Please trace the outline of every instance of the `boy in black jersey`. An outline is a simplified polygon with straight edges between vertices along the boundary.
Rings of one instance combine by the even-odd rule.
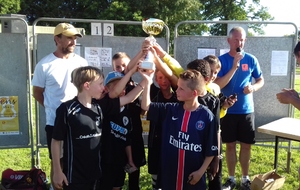
[[[131,145],[132,159],[133,163],[129,163],[126,165],[126,169],[128,172],[128,189],[133,190],[140,190],[140,172],[139,168],[146,164],[146,159],[144,147],[143,132],[142,122],[140,117],[141,113],[139,98],[130,103],[126,106],[130,111],[131,115],[132,127],[130,138],[131,136]],[[132,60],[125,52],[119,52],[114,55],[112,59],[113,67],[114,71],[118,71],[126,75],[132,67],[136,67],[137,65],[144,57],[143,53],[142,48]],[[134,89],[137,83],[131,79],[130,79],[126,85],[126,93],[129,93],[133,89]],[[115,96],[109,96],[112,98],[119,96],[119,94],[115,94]]]
[[[96,190],[99,185],[99,180],[101,176],[100,157],[100,143],[102,116],[101,107],[91,98],[100,98],[101,95],[104,89],[103,82],[103,74],[100,69],[89,66],[76,68],[72,73],[72,83],[78,88],[78,95],[73,99],[63,103],[56,109],[56,116],[52,139],[51,149],[54,173],[53,180],[54,187],[58,189],[70,190],[80,190],[85,189]],[[60,165],[61,144],[63,141],[63,171]]]
[[[132,141],[131,134],[134,126],[132,116],[134,114],[129,107],[132,104],[120,104],[117,112],[113,114],[108,115],[104,120],[104,124],[102,132],[101,147],[101,151],[102,161],[101,163],[103,171],[103,177],[101,181],[101,189],[105,190],[112,189],[114,190],[121,189],[124,184],[125,176],[124,166],[128,163],[133,166],[135,166],[133,160],[131,152],[131,145]],[[137,69],[137,64],[134,68],[127,72],[125,76],[121,73],[117,72],[110,72],[105,79],[105,83],[107,94],[104,98],[99,101],[100,105],[104,104],[110,101],[116,101],[120,99],[120,101],[132,94],[134,94],[136,99],[140,93],[143,89],[143,81],[125,95],[125,84],[129,81],[130,77]],[[116,87],[122,82],[122,87]],[[116,94],[116,89],[121,90]],[[110,98],[117,96],[117,98]]]
[[[65,189],[80,190],[85,189],[98,190],[101,185],[99,182],[101,176],[100,149],[100,135],[103,134],[103,126],[110,121],[102,118],[109,118],[108,116],[120,113],[120,107],[134,100],[142,90],[140,87],[132,90],[132,92],[123,97],[112,99],[95,100],[101,97],[104,89],[103,82],[103,74],[98,68],[87,66],[89,67],[81,67],[73,71],[72,76],[72,81],[78,90],[78,96],[71,100],[61,104],[57,111],[57,116],[54,127],[52,144],[53,144],[52,152],[55,165],[54,176],[55,187],[59,189],[63,188]],[[114,93],[120,93],[130,77],[136,71],[136,67],[135,70],[130,72],[122,78],[116,86]],[[64,168],[62,173],[59,165],[60,151],[60,145],[63,140],[64,144],[64,157],[63,164]]]

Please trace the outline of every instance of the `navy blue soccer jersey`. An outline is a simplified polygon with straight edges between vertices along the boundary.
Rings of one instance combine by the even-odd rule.
[[[163,122],[162,145],[162,189],[172,189],[176,190],[189,189],[206,189],[205,176],[204,174],[197,184],[193,185],[187,183],[189,175],[200,168],[204,161],[205,157],[218,155],[218,146],[217,133],[215,125],[216,120],[211,111],[205,106],[200,105],[196,110],[191,112],[184,110],[183,103],[151,103],[148,113],[148,119],[151,121],[159,121]]]

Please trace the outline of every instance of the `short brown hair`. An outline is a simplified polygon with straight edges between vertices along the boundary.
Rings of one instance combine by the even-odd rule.
[[[207,61],[210,65],[216,65],[216,68],[220,70],[221,68],[221,63],[217,56],[211,55],[209,55],[203,58],[203,59]]]
[[[201,75],[205,78],[206,78],[210,77],[211,69],[208,62],[206,60],[202,59],[196,59],[187,64],[187,69],[191,70],[195,70],[201,73]]]
[[[180,74],[179,78],[185,81],[187,81],[187,85],[191,90],[195,90],[199,93],[203,91],[205,88],[205,82],[204,78],[201,74],[201,73],[197,71],[192,69],[193,70],[187,70]]]
[[[115,54],[114,54],[112,58],[112,60],[115,60],[121,58],[126,58],[130,59],[129,55],[124,52],[119,52]]]
[[[78,92],[81,92],[83,90],[83,86],[85,82],[89,82],[94,81],[101,77],[104,78],[104,75],[102,71],[98,68],[91,66],[84,66],[86,67],[81,67],[74,69],[71,75],[71,81],[75,86],[77,88]]]

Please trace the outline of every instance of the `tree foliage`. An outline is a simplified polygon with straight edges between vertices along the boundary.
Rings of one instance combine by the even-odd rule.
[[[200,2],[203,2],[204,8],[202,12],[204,16],[207,20],[237,20],[258,21],[262,21],[273,20],[273,18],[268,12],[267,8],[260,5],[260,0],[252,0],[252,3],[247,3],[247,0],[208,0],[210,1],[204,0],[200,0]],[[214,24],[211,28],[210,33],[213,35],[227,35],[227,26],[223,24]],[[255,32],[259,34],[264,34],[263,30],[260,24],[256,24],[248,26]]]
[[[241,20],[264,21],[273,19],[267,11],[266,7],[260,6],[260,0],[252,0],[252,3],[247,3],[247,0],[158,0],[83,0],[70,0],[66,1],[44,0],[21,0],[21,11],[18,13],[27,15],[27,17],[30,25],[34,20],[40,17],[67,18],[74,18],[108,20],[140,21],[144,18],[151,17],[163,20],[170,29],[170,31],[174,31],[175,26],[178,22],[188,20]],[[177,29],[179,33],[202,35],[205,31],[213,35],[224,35],[228,32],[225,24],[214,24],[210,26],[203,24],[199,25],[184,24]],[[139,26],[127,26],[115,25],[115,31],[116,35],[131,35],[146,36]],[[254,32],[262,34],[263,30],[260,25],[250,25]],[[3,0],[8,2],[8,0]],[[46,25],[47,23],[42,23]]]
[[[27,15],[28,21],[31,25],[34,20],[40,17],[64,18],[80,18],[84,19],[91,18],[97,18],[96,16],[101,12],[107,9],[110,3],[104,0],[70,0],[66,1],[48,0],[21,0],[21,9],[20,13]]]
[[[21,9],[20,4],[20,0],[1,0],[0,3],[0,13],[1,15],[8,14],[18,13],[20,10]]]
[[[183,20],[190,20],[203,19],[199,11],[201,8],[201,3],[197,0],[179,0],[175,1],[169,0],[162,0],[158,1],[154,0],[128,0],[126,1],[116,1],[112,2],[108,9],[99,15],[101,19],[115,20],[113,19],[122,20],[127,20],[142,21],[143,18],[157,18],[163,20],[167,26],[169,26],[170,30],[174,30],[175,24]],[[140,28],[136,30],[137,34],[144,36],[145,34]],[[129,29],[124,27],[125,28],[119,28],[119,32],[122,33]]]

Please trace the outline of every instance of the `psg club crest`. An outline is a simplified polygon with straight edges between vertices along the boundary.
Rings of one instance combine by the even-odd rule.
[[[205,127],[205,123],[204,122],[200,120],[201,121],[197,121],[196,126],[195,126],[197,130],[203,130]]]

